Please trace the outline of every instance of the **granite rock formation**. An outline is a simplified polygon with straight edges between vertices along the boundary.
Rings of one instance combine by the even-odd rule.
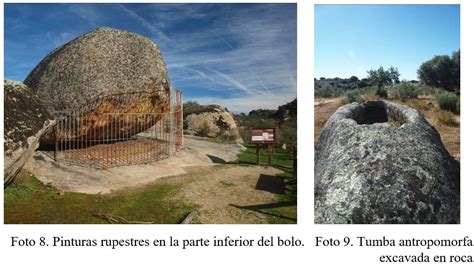
[[[233,116],[225,108],[218,106],[214,106],[211,111],[207,111],[200,113],[195,113],[187,115],[185,120],[187,124],[187,132],[194,135],[212,138],[222,138],[227,140],[231,140],[240,143],[244,142],[240,136],[238,128],[235,122]]]
[[[27,86],[20,82],[8,80],[4,80],[4,109],[5,113],[4,118],[4,184],[10,183],[23,166],[30,158],[39,145],[39,140],[42,134],[53,124],[52,117],[43,104],[41,100]]]
[[[73,112],[79,111],[84,115],[78,136],[85,136],[96,139],[104,138],[101,130],[115,128],[119,122],[128,130],[127,135],[133,135],[132,130],[142,130],[154,123],[144,119],[138,128],[126,128],[137,123],[129,122],[118,113],[154,113],[167,112],[169,108],[169,96],[170,84],[165,63],[157,45],[146,37],[130,32],[108,28],[100,28],[83,35],[59,47],[46,56],[25,79],[24,83],[34,91],[55,117],[66,116]],[[54,142],[46,136],[41,142],[46,144]],[[114,116],[100,117],[105,113],[115,113]],[[112,135],[119,132],[111,131]],[[97,137],[90,137],[92,133]]]
[[[323,129],[315,150],[315,223],[460,223],[460,163],[450,156],[444,147],[438,133],[417,110],[385,101],[373,101],[361,104],[353,103],[340,107],[330,118]]]

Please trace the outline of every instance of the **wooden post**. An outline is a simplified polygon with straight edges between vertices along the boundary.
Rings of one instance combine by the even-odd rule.
[[[259,165],[260,165],[260,145],[258,144],[256,144],[256,164]]]
[[[268,166],[272,166],[272,144],[268,144]]]
[[[295,181],[297,178],[297,154],[296,145],[294,145],[293,148],[293,177]]]

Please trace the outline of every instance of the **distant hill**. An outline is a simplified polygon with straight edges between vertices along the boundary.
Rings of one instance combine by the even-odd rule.
[[[359,80],[357,76],[352,76],[349,78],[338,78],[340,77],[332,78],[326,78],[322,77],[319,79],[314,78],[314,95],[317,97],[334,97],[339,96],[345,93],[345,92],[353,89],[367,87],[370,83],[366,78]]]
[[[248,116],[252,116],[262,118],[275,120],[278,124],[282,124],[290,119],[296,118],[297,112],[297,102],[295,98],[294,100],[278,107],[278,109],[261,109],[253,110],[249,112]]]

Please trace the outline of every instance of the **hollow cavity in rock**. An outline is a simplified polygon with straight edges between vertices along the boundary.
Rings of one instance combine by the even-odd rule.
[[[385,126],[393,126],[397,127],[403,125],[406,121],[405,117],[398,111],[393,110],[393,108],[387,107],[385,103],[381,101],[370,101],[364,103],[360,106],[360,110],[355,114],[353,119],[360,125],[382,124]]]

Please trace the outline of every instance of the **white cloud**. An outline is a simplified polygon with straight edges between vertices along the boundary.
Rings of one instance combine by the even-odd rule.
[[[234,49],[234,48],[229,42],[216,32],[212,30],[209,30],[210,32],[225,43],[230,49]]]
[[[70,5],[69,10],[71,12],[78,16],[89,23],[91,27],[96,28],[98,25],[97,21],[100,21],[102,17],[101,12],[97,10],[94,6],[83,4],[72,4],[74,5]]]
[[[204,97],[191,98],[187,99],[185,96],[185,101],[196,101],[201,104],[218,104],[228,108],[228,110],[234,113],[238,113],[242,112],[246,113],[254,109],[262,108],[263,109],[277,109],[281,105],[285,104],[293,100],[296,96],[289,94],[287,95],[282,95],[278,96],[270,95],[269,96],[261,95],[250,97],[250,96],[230,98]]]
[[[296,97],[296,9],[281,5],[263,4],[250,5],[242,4],[149,4],[140,5],[118,4],[70,4],[66,9],[80,21],[84,20],[80,26],[72,29],[68,32],[59,30],[43,33],[38,33],[28,38],[28,46],[36,44],[45,44],[40,47],[35,45],[38,61],[51,50],[92,28],[107,26],[136,31],[149,37],[160,47],[173,83],[191,97],[200,96],[201,100],[211,100],[216,103],[241,111],[266,107],[274,108]],[[202,92],[192,91],[196,88],[207,89]],[[30,55],[20,55],[26,58]]]
[[[241,10],[233,13],[231,8],[221,10],[221,16],[213,19],[212,30],[187,32],[170,33],[171,37],[183,45],[184,50],[163,50],[164,57],[168,64],[170,75],[178,84],[183,81],[182,77],[193,76],[199,72],[196,82],[215,90],[221,88],[222,93],[232,91],[233,95],[243,96],[236,99],[225,99],[212,97],[200,98],[202,100],[212,100],[221,105],[223,101],[234,107],[255,109],[263,105],[270,107],[276,107],[281,104],[282,100],[288,101],[296,96],[296,23],[291,15],[287,20],[283,19],[285,14],[268,14],[274,11],[266,5],[260,5],[255,12],[246,12]],[[241,100],[242,105],[237,105],[229,100]],[[210,50],[209,48],[222,48],[222,51],[216,53],[215,49]],[[253,98],[260,101],[256,102],[244,102]],[[272,96],[283,96],[283,98],[268,98]],[[163,27],[174,27],[162,23]],[[158,14],[155,19],[159,20]]]
[[[56,48],[57,47],[62,45],[68,42],[74,38],[75,36],[73,33],[69,32],[62,32],[58,33],[52,32],[47,32],[45,36],[46,38],[52,46]]]
[[[170,38],[162,31],[146,20],[131,9],[127,8],[125,5],[121,4],[117,4],[126,14],[141,23],[141,25],[151,32],[158,36],[159,38],[175,45],[180,46]]]

